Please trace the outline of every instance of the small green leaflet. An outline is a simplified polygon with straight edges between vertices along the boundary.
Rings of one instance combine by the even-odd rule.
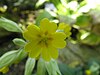
[[[7,30],[7,31],[16,32],[22,32],[22,29],[17,25],[18,24],[14,22],[5,18],[1,17],[0,20],[0,27],[1,27]]]

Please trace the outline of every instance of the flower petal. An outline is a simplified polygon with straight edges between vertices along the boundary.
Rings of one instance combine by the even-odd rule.
[[[66,24],[64,23],[60,23],[58,27],[58,29],[63,30],[66,28]]]
[[[37,55],[38,57],[41,51],[41,49],[36,43],[32,42],[28,42],[30,43],[26,44],[25,49],[26,52],[29,52],[29,56],[33,58],[37,57]]]
[[[23,35],[26,40],[31,40],[35,38],[37,38],[37,36],[40,32],[39,26],[38,28],[36,25],[29,25],[27,28],[27,30],[23,32]]]
[[[57,48],[64,48],[66,46],[66,42],[63,40],[54,40],[53,42],[53,46]]]
[[[56,23],[52,22],[51,22],[46,18],[42,20],[41,19],[40,26],[41,31],[46,32],[50,32],[48,33],[55,32],[57,28],[57,27]]]
[[[59,48],[64,48],[66,46],[66,42],[64,41],[66,37],[66,35],[62,32],[57,32],[53,34],[53,39],[52,43],[54,47]]]
[[[36,45],[36,43],[35,43],[30,42],[26,44],[24,48],[26,52],[31,52],[29,51],[33,50]]]
[[[54,39],[62,40],[66,39],[66,34],[62,32],[55,32],[53,35],[53,39],[56,40]]]
[[[36,48],[30,52],[29,53],[29,57],[34,58],[38,57],[39,56],[41,52],[41,48]]]
[[[40,30],[38,26],[34,25],[30,25],[26,28],[31,32],[35,31],[39,32],[39,30]]]
[[[50,50],[48,52],[50,53],[51,57],[55,59],[58,58],[58,52],[57,48],[53,47],[51,47],[47,50]]]
[[[51,57],[49,51],[48,53],[48,48],[43,48],[42,51],[42,58],[47,61],[50,61]]]

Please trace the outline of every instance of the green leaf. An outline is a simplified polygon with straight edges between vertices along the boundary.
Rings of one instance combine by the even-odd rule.
[[[66,15],[70,12],[69,11],[66,7],[67,1],[65,0],[62,1],[58,0],[49,0],[50,2],[54,4],[54,5],[57,9],[57,13],[60,15]]]
[[[38,0],[38,2],[36,2],[36,8],[37,8],[42,5],[44,5],[42,4],[48,0]]]
[[[45,62],[41,57],[38,62],[37,69],[37,75],[46,75],[46,71]]]
[[[24,75],[31,75],[32,73],[33,68],[34,70],[35,63],[35,59],[31,58],[28,58],[27,62],[26,62]]]
[[[18,24],[8,19],[1,17],[0,20],[0,27],[1,27],[7,30],[7,31],[16,32],[22,32],[22,29],[17,25]]]
[[[54,60],[49,61],[51,62],[45,62],[45,65],[49,75],[61,75],[61,74],[56,61]]]
[[[88,27],[90,25],[91,21],[91,17],[88,15],[81,15],[77,17],[76,21],[76,25],[77,25],[83,28],[84,27]]]
[[[100,69],[100,65],[96,62],[93,62],[91,66],[90,67],[91,72],[95,72],[99,70]]]
[[[36,25],[39,25],[41,20],[44,18],[52,19],[54,17],[47,11],[42,11],[38,16],[36,19]]]
[[[68,16],[60,15],[58,15],[58,18],[60,22],[63,22],[70,25],[71,24],[75,21],[75,20]]]
[[[79,36],[78,34],[78,38],[82,43],[90,45],[98,45],[100,42],[100,37],[99,36],[94,34],[95,33],[85,32],[87,31],[83,32],[85,31],[80,31]]]
[[[74,70],[70,68],[65,64],[61,63],[59,63],[59,68],[62,74],[65,75],[75,75],[74,72]]]
[[[0,57],[0,68],[2,68],[2,67],[11,65],[16,59],[16,58],[18,51],[19,50],[14,50],[16,51],[10,51],[4,54],[4,55]]]
[[[15,63],[18,63],[27,56],[27,52],[24,52],[26,51],[22,48],[23,49],[19,49],[19,51],[16,57],[16,59]]]
[[[22,39],[18,38],[14,38],[16,39],[13,39],[14,44],[19,45],[17,46],[22,46],[22,47],[27,43]]]

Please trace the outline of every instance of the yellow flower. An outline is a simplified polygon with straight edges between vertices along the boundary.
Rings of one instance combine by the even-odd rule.
[[[87,70],[85,71],[86,75],[91,75],[93,73],[89,70]]]
[[[9,69],[8,67],[4,67],[0,69],[0,72],[5,73],[6,73],[10,70]]]
[[[39,55],[42,56],[43,59],[47,61],[48,61],[52,58],[56,59],[58,56],[58,50],[56,49],[60,48],[64,48],[66,46],[66,42],[64,41],[66,37],[65,33],[61,32],[56,32],[57,28],[57,26],[54,22],[50,22],[46,17],[45,19],[41,20],[40,25],[40,27],[39,27],[35,25],[30,25],[26,28],[28,29],[24,31],[23,35],[26,40],[28,40],[28,42],[25,47],[25,52],[26,50],[29,54],[29,57],[35,58],[39,56]]]
[[[71,29],[71,28],[68,24],[62,23],[60,23],[58,29],[59,30],[65,32],[67,38],[68,37],[71,35],[71,31],[70,33]]]

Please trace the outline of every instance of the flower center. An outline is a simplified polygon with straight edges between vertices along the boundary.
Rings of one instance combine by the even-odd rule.
[[[40,35],[39,36],[40,40],[38,44],[40,45],[38,46],[44,47],[48,47],[48,45],[50,45],[53,39],[51,36],[52,35],[50,35],[46,32]]]

